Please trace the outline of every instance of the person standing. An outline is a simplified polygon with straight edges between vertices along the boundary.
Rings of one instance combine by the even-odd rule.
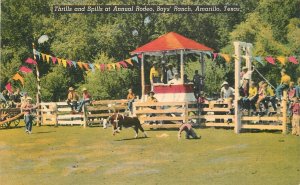
[[[135,97],[135,95],[132,90],[133,89],[128,89],[128,93],[127,97],[128,103],[128,109],[132,114],[132,105],[134,101]]]
[[[298,97],[294,97],[291,105],[291,109],[290,107],[292,114],[292,135],[295,135],[300,136],[300,104],[297,98]]]
[[[195,73],[193,77],[193,83],[194,87],[193,85],[194,95],[197,100],[198,99],[200,91],[203,91],[203,79],[201,75],[199,75],[198,70],[195,70]]]
[[[32,132],[32,125],[33,117],[32,113],[33,109],[36,109],[37,107],[38,106],[34,106],[31,101],[32,101],[32,98],[31,97],[27,97],[25,102],[21,105],[22,112],[24,113],[25,128],[25,132],[29,134],[33,133]]]

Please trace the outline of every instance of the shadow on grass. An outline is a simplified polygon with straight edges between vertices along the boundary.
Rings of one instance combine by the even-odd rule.
[[[46,131],[42,132],[34,132],[34,134],[43,134],[57,132],[55,131]]]
[[[151,137],[139,137],[137,138],[128,138],[116,140],[114,141],[126,141],[135,140],[144,139],[148,139]]]

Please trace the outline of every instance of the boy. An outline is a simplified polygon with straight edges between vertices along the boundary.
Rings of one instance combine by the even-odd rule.
[[[32,132],[32,119],[33,121],[32,111],[34,108],[35,110],[37,106],[33,106],[33,104],[31,102],[32,98],[31,97],[27,97],[25,102],[21,105],[21,108],[24,114],[25,128],[26,129],[25,132],[29,134],[33,133]]]
[[[276,89],[276,95],[277,99],[279,99],[280,101],[282,94],[282,92],[283,90],[288,88],[289,86],[289,84],[291,80],[290,76],[286,74],[286,70],[284,69],[282,69],[281,72],[281,80],[280,84]]]
[[[292,117],[292,135],[300,136],[300,104],[296,96],[295,98],[294,96],[293,101],[291,105]]]

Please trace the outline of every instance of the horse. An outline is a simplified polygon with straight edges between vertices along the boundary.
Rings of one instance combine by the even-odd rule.
[[[113,134],[114,136],[117,132],[118,134],[122,128],[123,127],[127,128],[132,127],[135,131],[136,135],[135,136],[136,139],[138,136],[138,131],[140,130],[144,133],[144,137],[147,137],[147,135],[144,130],[138,118],[137,117],[133,117],[125,116],[121,114],[117,113],[114,113],[113,115],[108,118],[108,123],[109,121],[112,125],[113,130]]]

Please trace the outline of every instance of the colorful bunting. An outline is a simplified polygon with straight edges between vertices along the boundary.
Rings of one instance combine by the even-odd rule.
[[[30,73],[33,71],[31,69],[25,66],[22,66],[18,69],[22,72],[26,73]]]
[[[226,54],[220,54],[225,60],[228,64],[229,63],[231,58],[230,59],[230,55]]]
[[[92,72],[95,72],[95,65],[91,63],[88,64],[89,66],[92,70]]]
[[[67,61],[64,59],[62,59],[62,63],[65,68],[67,67]]]
[[[139,63],[138,57],[136,56],[132,57],[131,60],[133,60],[137,62],[135,63]],[[130,59],[129,59],[129,60],[130,60]]]
[[[8,83],[5,87],[11,94],[13,92],[12,88],[11,83]]]
[[[75,61],[71,61],[74,67],[77,68],[77,63]]]
[[[133,66],[133,64],[131,60],[132,59],[126,59],[125,61],[132,66]]]
[[[264,58],[266,59],[265,60],[269,63],[273,65],[275,65],[275,59],[273,57],[269,56]]]
[[[255,60],[264,66],[265,64],[264,62],[263,64],[262,57],[258,56],[259,57],[254,57]]]
[[[294,64],[298,64],[298,63],[297,59],[293,56],[292,56],[288,58],[289,61]]]
[[[112,68],[111,64],[106,64],[107,69],[109,70],[113,69]]]
[[[95,67],[100,70],[100,64],[94,64]]]
[[[104,64],[100,64],[100,67],[101,71],[104,71],[106,67],[106,65]]]
[[[122,61],[118,63],[123,66],[125,68],[129,67],[128,66],[126,62]]]
[[[52,60],[53,64],[55,64],[57,60],[57,58],[52,56]]]
[[[46,54],[42,53],[41,52],[42,58],[42,60],[45,61]]]
[[[215,60],[217,58],[218,54],[219,53],[213,53],[213,60]]]
[[[83,68],[82,62],[78,61],[77,64],[82,70]]]
[[[37,65],[37,63],[34,59],[30,58],[27,58],[25,62],[26,63],[30,64]]]
[[[69,60],[67,60],[67,63],[69,67],[72,67],[72,62]]]
[[[277,57],[277,60],[283,65],[285,65],[286,61],[286,58],[282,56],[278,56],[280,57]]]
[[[50,61],[50,55],[46,55],[46,60],[48,64]]]
[[[13,77],[12,79],[17,81],[18,79],[22,84],[24,87],[24,80],[22,76],[18,73],[16,73]]]
[[[81,62],[82,64],[82,65],[86,71],[89,71],[89,65],[86,63]]]
[[[57,57],[58,64],[61,65],[62,61],[62,59],[58,58]]]

